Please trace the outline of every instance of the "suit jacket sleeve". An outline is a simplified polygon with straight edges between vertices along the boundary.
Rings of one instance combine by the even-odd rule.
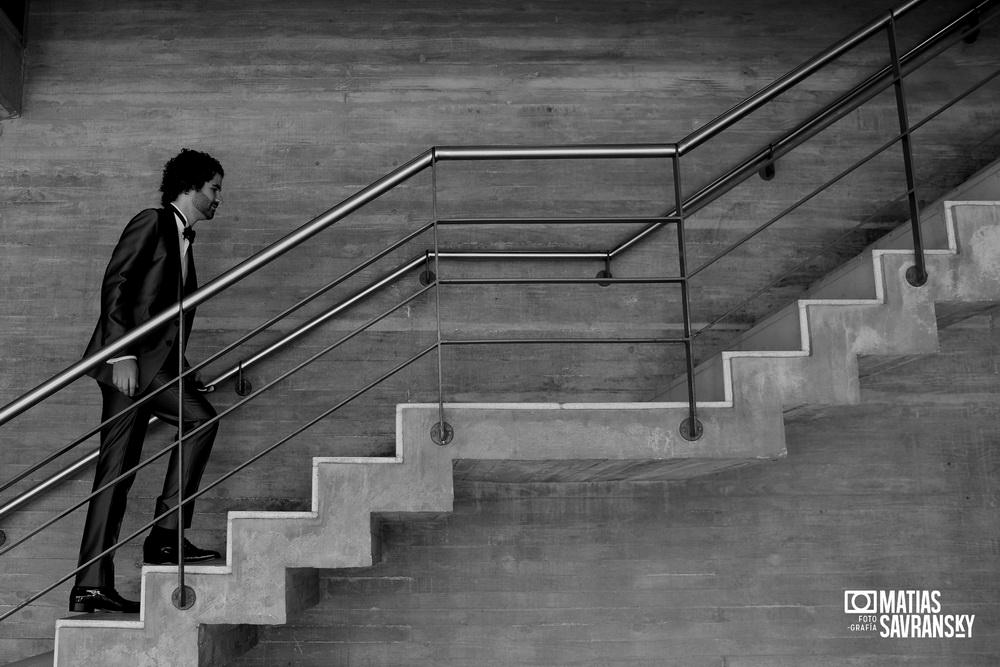
[[[137,214],[126,226],[108,264],[102,286],[102,315],[104,319],[104,335],[101,345],[105,346],[114,342],[143,322],[135,322],[135,307],[138,300],[144,298],[142,291],[146,273],[149,269],[157,240],[157,211],[150,209]],[[137,355],[138,351],[134,349],[127,349],[124,354]]]

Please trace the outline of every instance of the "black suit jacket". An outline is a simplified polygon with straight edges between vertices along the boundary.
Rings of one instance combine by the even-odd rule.
[[[109,261],[102,283],[100,316],[84,356],[88,356],[113,343],[129,332],[176,303],[180,292],[185,295],[197,289],[193,260],[189,266],[186,284],[181,288],[181,261],[177,227],[172,207],[161,209],[148,209],[139,213],[126,225]],[[162,368],[176,372],[176,359],[168,360],[168,355],[176,355],[177,323],[176,318],[126,348],[120,355],[135,355],[139,368],[138,391],[144,391],[155,374]],[[112,364],[104,363],[88,372],[92,377],[105,384],[112,385]],[[188,338],[194,316],[194,308],[185,312],[184,341]]]

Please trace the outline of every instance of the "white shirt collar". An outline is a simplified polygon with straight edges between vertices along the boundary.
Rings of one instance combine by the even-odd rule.
[[[174,213],[175,221],[177,225],[179,233],[182,233],[187,223],[185,216],[174,206],[170,204],[170,207]]]

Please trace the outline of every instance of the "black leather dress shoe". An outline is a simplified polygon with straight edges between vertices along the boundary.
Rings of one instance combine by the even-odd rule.
[[[143,558],[145,563],[156,565],[174,565],[178,564],[176,540],[172,543],[153,540],[147,537],[143,546]],[[198,548],[184,538],[183,544],[184,564],[199,563],[213,560],[221,559],[221,554],[217,551]]]
[[[91,613],[97,611],[125,613],[138,614],[140,609],[140,603],[122,598],[112,587],[106,587],[74,586],[71,591],[69,606],[69,611]]]

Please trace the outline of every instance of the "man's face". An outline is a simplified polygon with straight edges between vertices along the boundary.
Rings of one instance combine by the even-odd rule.
[[[201,189],[195,192],[191,201],[195,208],[203,219],[210,220],[214,217],[215,212],[217,208],[222,202],[222,177],[217,173],[212,179],[204,184]]]

